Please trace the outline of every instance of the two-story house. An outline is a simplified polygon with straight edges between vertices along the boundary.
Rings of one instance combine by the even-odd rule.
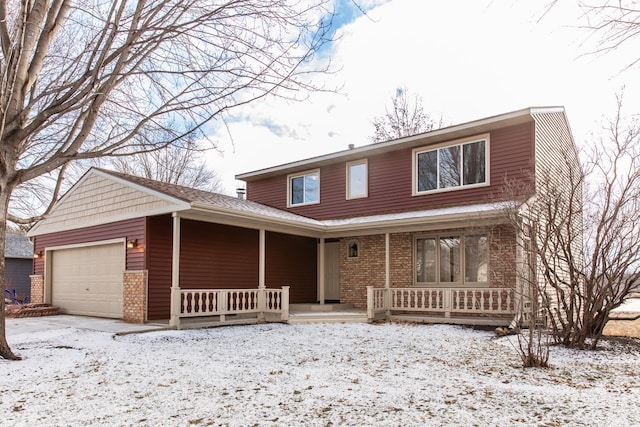
[[[505,217],[505,208],[535,197],[536,181],[542,172],[562,175],[570,162],[578,162],[575,146],[563,107],[524,109],[382,143],[372,144],[239,175],[235,178],[246,182],[246,200],[93,168],[86,173],[56,205],[49,216],[31,230],[36,258],[31,293],[32,299],[52,303],[68,313],[113,317],[139,322],[169,318],[176,327],[184,317],[214,317],[221,321],[243,320],[247,317],[286,319],[288,303],[342,303],[368,310],[370,319],[397,314],[415,314],[431,321],[480,324],[507,324],[521,312],[520,297],[526,293],[517,273],[523,257],[518,244],[523,238]]]

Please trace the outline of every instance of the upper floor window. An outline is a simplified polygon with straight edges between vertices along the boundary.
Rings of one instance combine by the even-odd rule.
[[[367,160],[356,161],[347,163],[347,167],[346,171],[347,175],[347,199],[362,198],[368,196],[368,167]]]
[[[488,146],[489,136],[486,135],[432,149],[414,149],[414,194],[455,189],[471,186],[487,185],[488,181]]]
[[[320,178],[320,174],[319,169],[298,174],[289,175],[288,180],[288,206],[295,206],[309,204],[319,203],[320,199],[320,186],[319,182]]]

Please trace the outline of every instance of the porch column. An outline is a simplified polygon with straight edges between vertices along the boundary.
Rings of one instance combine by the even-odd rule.
[[[321,305],[325,304],[325,241],[324,237],[319,239],[318,264],[318,298]]]
[[[389,233],[385,233],[385,288],[390,288],[390,237]]]
[[[172,257],[172,279],[171,294],[170,317],[170,326],[179,327],[180,323],[181,299],[179,278],[180,258],[180,238],[181,234],[180,229],[180,218],[175,211],[173,214],[173,234]]]
[[[259,288],[262,289],[266,288],[265,278],[266,276],[266,234],[265,229],[260,229],[259,232]]]
[[[385,297],[384,302],[386,309],[385,317],[389,318],[391,314],[391,302],[390,279],[390,261],[391,257],[390,252],[390,234],[385,232]]]
[[[265,229],[259,229],[259,272],[258,295],[258,307],[259,311],[258,316],[258,320],[264,320],[265,317],[264,313],[267,307],[266,298],[266,259],[266,234]]]

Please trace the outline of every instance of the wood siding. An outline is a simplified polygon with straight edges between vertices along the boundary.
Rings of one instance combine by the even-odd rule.
[[[320,204],[287,208],[287,174],[261,180],[252,181],[247,184],[247,196],[251,200],[320,220],[414,210],[424,210],[464,204],[483,203],[500,194],[505,178],[515,178],[528,180],[533,172],[534,164],[534,122],[495,130],[490,133],[490,186],[412,196],[412,148],[405,148],[367,158],[369,167],[369,195],[365,198],[346,200],[346,161],[339,161],[320,169]]]
[[[317,302],[317,243],[316,239],[271,232],[266,232],[266,287],[271,288],[279,288],[284,285],[290,286],[290,303],[312,303]]]
[[[38,233],[53,233],[66,230],[125,220],[134,217],[142,217],[152,211],[156,213],[160,210],[170,212],[177,206],[169,201],[152,194],[121,183],[113,179],[106,178],[97,174],[91,174],[82,179],[62,200],[57,203],[54,210],[47,216],[47,220],[35,226]]]
[[[60,232],[40,235],[34,237],[34,252],[44,251],[48,248],[54,247],[89,243],[121,238],[126,240],[131,239],[137,239],[139,247],[131,249],[126,249],[126,270],[139,270],[144,269],[145,263],[145,218],[136,218],[127,220],[100,225]],[[44,275],[44,268],[45,260],[43,256],[34,260],[34,274]]]

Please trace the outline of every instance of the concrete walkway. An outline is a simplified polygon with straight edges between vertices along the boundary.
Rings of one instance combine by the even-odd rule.
[[[112,333],[119,335],[146,332],[169,329],[168,323],[157,323],[135,324],[123,322],[122,320],[72,315],[56,315],[50,316],[19,318],[6,318],[6,333],[8,337],[15,335],[59,329],[72,328],[85,329]]]

